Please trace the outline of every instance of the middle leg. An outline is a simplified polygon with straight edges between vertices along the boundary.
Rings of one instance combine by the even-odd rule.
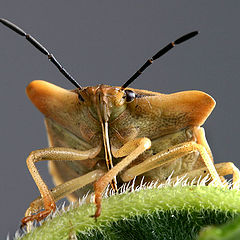
[[[175,146],[169,148],[153,156],[148,158],[143,162],[126,170],[122,175],[121,177],[125,182],[129,181],[135,177],[144,173],[151,170],[164,165],[164,164],[169,163],[186,155],[194,151],[198,151],[200,154],[214,182],[218,185],[222,186],[222,182],[215,168],[211,158],[209,157],[208,153],[205,148],[201,145],[193,141],[182,143],[181,143]]]

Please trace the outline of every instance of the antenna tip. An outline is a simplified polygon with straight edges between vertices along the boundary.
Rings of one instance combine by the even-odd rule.
[[[174,44],[181,44],[181,43],[186,41],[190,39],[191,38],[195,37],[199,32],[200,31],[195,31],[191,32],[179,38],[175,41],[174,40]]]
[[[192,32],[193,36],[193,37],[199,34],[200,32],[201,31],[197,30]]]

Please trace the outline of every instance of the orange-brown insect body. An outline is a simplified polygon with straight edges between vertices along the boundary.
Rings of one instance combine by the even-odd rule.
[[[69,91],[46,82],[38,80],[31,82],[27,88],[27,94],[36,107],[44,114],[50,148],[35,151],[30,154],[27,160],[28,167],[41,193],[41,197],[32,202],[26,213],[26,217],[22,221],[24,225],[28,221],[44,219],[55,207],[55,201],[65,196],[72,200],[76,200],[94,188],[97,209],[94,216],[99,218],[101,211],[101,201],[102,193],[110,182],[114,190],[135,177],[137,184],[144,176],[146,182],[154,180],[164,182],[172,173],[172,178],[184,175],[191,179],[209,174],[218,185],[223,185],[224,175],[233,174],[233,182],[238,188],[239,178],[239,170],[231,163],[226,163],[214,165],[211,151],[207,143],[202,125],[205,121],[215,106],[215,101],[206,93],[199,91],[188,91],[169,94],[163,94],[142,90],[101,85],[94,87],[88,87]],[[50,172],[57,187],[50,192],[39,174],[34,163],[43,160],[50,160],[49,164]],[[44,207],[46,209],[36,215],[30,215]]]
[[[50,146],[53,147],[64,147],[82,150],[87,150],[99,146],[99,153],[95,158],[83,161],[74,162],[64,161],[59,162],[55,161],[49,162],[50,170],[53,174],[54,181],[59,184],[78,176],[83,175],[95,169],[100,169],[107,171],[106,161],[104,147],[104,133],[101,123],[107,121],[109,127],[108,132],[111,151],[118,149],[130,140],[137,138],[145,137],[149,138],[152,142],[151,148],[134,160],[131,166],[141,162],[157,153],[180,143],[193,140],[197,142],[193,129],[202,125],[215,106],[215,101],[208,95],[199,91],[189,91],[171,94],[162,94],[148,91],[132,89],[136,95],[135,99],[128,104],[124,92],[120,87],[112,87],[104,85],[100,85],[95,87],[87,87],[80,91],[79,90],[69,91],[41,81],[34,81],[28,86],[27,91],[28,95],[37,108],[46,116],[46,124]],[[146,181],[153,180],[163,181],[174,171],[173,175],[174,177],[205,165],[202,160],[196,161],[202,158],[196,153],[189,153],[188,155],[162,167],[157,168],[143,174],[146,178]],[[88,191],[91,185],[77,191],[76,197],[79,197]],[[113,161],[114,165],[122,159],[113,157]],[[84,101],[79,100],[79,93],[83,97]],[[120,173],[119,183],[123,182]]]

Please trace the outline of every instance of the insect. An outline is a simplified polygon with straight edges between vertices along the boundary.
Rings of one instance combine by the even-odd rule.
[[[137,77],[157,59],[177,45],[190,39],[197,35],[197,31],[189,33],[168,44],[143,64],[135,74],[120,87],[114,87],[106,85],[99,85],[92,87],[81,87],[74,79],[60,64],[52,54],[35,39],[20,28],[7,20],[0,18],[0,22],[20,35],[25,37],[30,43],[45,55],[76,88],[75,90],[66,90],[44,81],[34,81],[29,84],[26,91],[28,96],[35,106],[44,114],[49,143],[49,148],[33,151],[27,159],[27,166],[40,192],[41,196],[31,203],[22,221],[22,225],[35,220],[40,221],[56,209],[55,202],[66,196],[73,201],[77,199],[90,190],[94,191],[96,208],[95,219],[101,215],[101,203],[102,193],[110,183],[113,190],[117,191],[122,184],[136,177],[137,184],[144,177],[144,181],[157,180],[162,183],[172,174],[173,178],[187,174],[188,178],[191,179],[209,174],[218,185],[223,185],[224,175],[233,174],[233,183],[237,188],[240,177],[239,170],[230,162],[214,164],[212,154],[205,137],[204,129],[201,127],[215,106],[215,100],[206,93],[199,91],[187,91],[170,94],[164,94],[143,90],[133,89],[128,87]],[[35,165],[38,161],[49,161],[50,172],[56,185],[54,189],[50,190],[41,177]]]

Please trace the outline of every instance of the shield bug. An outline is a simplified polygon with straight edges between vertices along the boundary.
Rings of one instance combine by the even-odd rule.
[[[75,90],[66,90],[44,81],[34,81],[28,85],[26,92],[33,104],[44,114],[49,143],[49,148],[33,151],[27,159],[27,166],[40,192],[41,196],[31,203],[22,222],[23,226],[30,221],[43,219],[56,209],[55,202],[66,196],[73,201],[77,199],[90,190],[94,191],[96,208],[95,218],[99,217],[101,212],[101,197],[108,184],[116,191],[123,183],[135,178],[137,183],[144,177],[145,181],[157,180],[162,183],[172,174],[173,178],[187,174],[188,178],[192,179],[209,174],[218,185],[223,185],[224,175],[233,174],[233,182],[238,188],[239,176],[239,170],[230,162],[214,164],[212,154],[205,137],[204,129],[201,127],[215,106],[215,100],[206,93],[199,91],[187,91],[170,94],[164,94],[143,90],[133,89],[128,87],[139,75],[157,59],[179,44],[197,35],[197,31],[189,33],[168,44],[144,63],[134,75],[120,87],[114,87],[106,85],[99,85],[92,87],[81,87],[61,65],[52,54],[35,39],[20,28],[7,20],[1,18],[0,22],[28,40],[34,46],[45,55],[76,88]],[[49,161],[50,172],[56,185],[54,189],[50,190],[41,177],[35,165],[38,161]]]

